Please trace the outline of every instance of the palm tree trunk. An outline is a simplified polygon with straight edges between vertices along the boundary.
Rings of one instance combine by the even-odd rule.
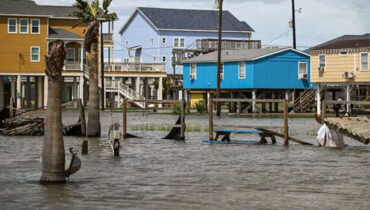
[[[89,100],[88,113],[88,117],[87,136],[90,137],[99,137],[101,133],[100,116],[99,101],[99,97],[98,74],[98,38],[92,42],[90,51],[91,53],[90,61],[91,67],[90,65],[89,82]]]
[[[46,56],[46,74],[48,77],[48,100],[45,121],[45,127],[44,142],[42,154],[42,174],[39,182],[65,182],[65,155],[62,131],[62,124],[61,103],[60,94],[62,79],[61,73],[65,56],[64,42],[60,41],[54,42],[49,56]]]

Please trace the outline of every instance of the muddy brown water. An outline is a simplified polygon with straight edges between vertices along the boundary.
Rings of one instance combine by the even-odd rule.
[[[89,155],[80,155],[82,162],[82,169],[71,178],[69,183],[64,185],[40,185],[38,181],[40,174],[40,158],[43,137],[8,137],[0,136],[0,209],[215,209],[370,209],[370,148],[347,138],[345,142],[351,146],[341,149],[333,149],[299,145],[291,143],[289,147],[284,147],[280,138],[277,145],[212,145],[201,142],[209,136],[204,130],[208,127],[208,116],[189,115],[186,120],[188,126],[199,127],[202,132],[186,132],[187,141],[183,142],[159,139],[167,133],[163,131],[131,131],[143,138],[125,140],[122,145],[120,157],[114,157],[106,140],[107,128],[111,122],[121,122],[121,113],[102,113],[102,138],[89,139]],[[144,116],[140,113],[128,113],[129,130],[135,126],[150,125],[170,125],[176,121],[177,115],[152,115]],[[223,115],[222,119],[215,118],[216,123],[222,124],[279,127],[284,121],[279,118],[238,118]],[[300,119],[289,119],[290,130],[299,138],[315,143],[315,137],[311,134],[320,127],[313,119]],[[65,137],[65,148],[72,147],[79,150],[83,138]],[[77,114],[70,111],[63,114],[64,122],[75,122]],[[233,135],[233,139],[250,140],[259,140],[255,135]]]

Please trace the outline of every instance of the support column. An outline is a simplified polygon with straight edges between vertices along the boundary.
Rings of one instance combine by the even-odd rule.
[[[3,109],[5,105],[4,104],[4,96],[3,81],[3,77],[0,76],[0,110],[1,110]]]
[[[21,89],[21,77],[20,73],[17,77],[17,85],[16,89],[17,95],[16,93],[17,101],[17,109],[20,109],[21,107],[21,96],[22,98]]]
[[[42,102],[42,77],[37,77],[37,94],[38,108],[39,108],[43,107]]]
[[[107,94],[106,87],[107,81],[105,76],[104,79],[105,80],[104,83],[105,86],[103,96],[103,100],[105,100],[104,103],[105,101],[104,106],[104,110],[107,106],[106,100],[107,98]]]
[[[207,108],[209,108],[211,95],[210,96],[210,91],[208,91],[206,92],[207,96]]]
[[[321,88],[319,83],[317,83],[316,98],[317,103],[317,107],[316,111],[317,109],[317,114],[321,115]]]
[[[252,112],[255,113],[257,112],[256,105],[256,100],[255,102],[256,98],[256,90],[253,90],[252,93],[252,100],[253,98],[252,107]]]
[[[11,78],[10,76],[11,86],[11,95],[10,95],[13,99],[14,101],[16,98],[16,77],[12,76]]]
[[[140,77],[137,77],[135,81],[135,91],[141,95],[142,95],[140,89]]]
[[[161,77],[160,76],[158,84],[157,97],[158,100],[163,100],[163,78]],[[158,108],[162,108],[162,104],[158,104]]]
[[[350,102],[351,100],[351,89],[350,85],[346,85],[346,101]],[[351,113],[351,104],[346,104],[346,107],[347,113]]]
[[[82,74],[79,78],[79,98],[80,98],[83,105],[84,105],[84,101],[85,103],[84,98],[84,78]]]
[[[44,107],[48,106],[47,105],[48,91],[48,78],[45,74],[44,81]]]
[[[288,102],[289,98],[289,92],[290,91],[286,90],[285,94],[285,98]]]

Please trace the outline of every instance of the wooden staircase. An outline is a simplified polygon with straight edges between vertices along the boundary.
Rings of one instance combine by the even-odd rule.
[[[294,102],[294,106],[293,111],[298,113],[300,112],[305,113],[303,112],[308,112],[312,111],[310,110],[313,104],[315,103],[316,91],[315,89],[310,89],[306,90],[302,93],[300,95]]]

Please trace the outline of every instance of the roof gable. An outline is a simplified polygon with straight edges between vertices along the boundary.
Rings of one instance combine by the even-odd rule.
[[[179,9],[152,8],[144,7],[139,7],[130,18],[120,31],[121,35],[126,28],[126,24],[127,25],[137,12],[139,12],[146,17],[149,22],[158,30],[168,30],[191,31],[218,31],[218,11],[214,10],[201,10]],[[244,21],[240,21],[228,11],[223,11],[223,32],[238,32],[240,33],[253,32],[255,31]]]

